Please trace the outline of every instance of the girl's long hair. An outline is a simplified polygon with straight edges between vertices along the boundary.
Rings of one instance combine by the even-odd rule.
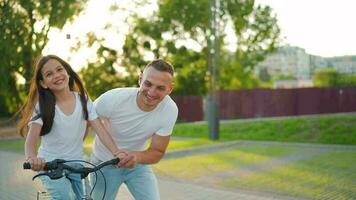
[[[43,136],[49,133],[52,127],[55,113],[55,108],[56,100],[54,95],[50,89],[43,88],[40,83],[43,79],[41,71],[43,67],[49,60],[54,59],[61,63],[67,72],[69,76],[69,87],[71,91],[77,91],[79,94],[85,120],[88,120],[87,99],[88,95],[79,77],[73,70],[69,64],[57,56],[53,55],[49,55],[43,56],[37,61],[35,67],[34,75],[31,81],[30,90],[26,102],[19,111],[21,115],[20,120],[18,126],[21,137],[26,135],[24,133],[27,129],[28,122],[41,118],[43,122],[41,130],[40,135]],[[32,117],[37,101],[39,105],[39,113],[37,113]]]

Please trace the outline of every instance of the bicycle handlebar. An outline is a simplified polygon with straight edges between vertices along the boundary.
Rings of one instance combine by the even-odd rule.
[[[114,165],[118,163],[119,163],[120,159],[119,158],[115,158],[102,163],[97,166],[91,168],[89,167],[76,168],[65,164],[64,163],[68,162],[68,161],[61,159],[56,159],[52,161],[48,162],[45,163],[44,170],[49,172],[46,172],[40,173],[33,177],[32,180],[39,176],[46,175],[50,177],[52,179],[58,179],[62,177],[63,177],[63,170],[67,170],[74,173],[80,173],[83,179],[85,177],[90,173],[101,169],[103,167],[109,165]],[[24,170],[25,169],[31,169],[31,164],[27,162],[26,161],[23,165]]]
[[[45,163],[44,169],[45,171],[57,169],[59,165],[64,163],[66,162],[68,162],[62,159],[55,159],[55,160],[48,162]],[[23,162],[23,169],[31,169],[31,164],[29,162],[25,162],[24,164]]]

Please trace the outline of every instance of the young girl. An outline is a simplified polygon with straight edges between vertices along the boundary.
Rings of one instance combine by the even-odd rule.
[[[109,134],[104,129],[96,113],[92,102],[89,98],[78,75],[73,70],[68,63],[56,56],[52,55],[48,55],[40,58],[37,62],[27,101],[22,111],[22,115],[19,125],[21,135],[24,136],[25,129],[29,127],[25,144],[25,151],[26,161],[30,163],[33,170],[38,171],[43,169],[45,162],[56,159],[73,160],[83,160],[83,141],[87,126],[87,121],[94,128],[100,139],[116,158],[119,150]],[[70,174],[69,176],[56,180],[52,180],[45,176],[41,176],[42,183],[48,191],[53,199],[76,199],[81,199],[83,193],[79,174]],[[37,152],[37,143],[41,136],[41,144]],[[73,163],[73,165],[78,167],[79,163]]]

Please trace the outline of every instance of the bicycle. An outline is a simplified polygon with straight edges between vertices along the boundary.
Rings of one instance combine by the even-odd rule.
[[[104,190],[102,199],[106,198],[105,197],[106,191],[106,181],[105,177],[101,171],[100,169],[105,166],[110,165],[115,165],[121,161],[117,158],[113,158],[115,159],[109,160],[98,165],[97,166],[89,162],[81,160],[70,160],[56,159],[52,161],[48,162],[46,162],[44,168],[45,172],[43,172],[39,173],[32,178],[33,182],[35,180],[34,179],[40,176],[47,176],[51,179],[53,180],[61,178],[67,174],[72,173],[79,173],[81,176],[81,180],[83,188],[84,194],[84,195],[81,200],[93,200],[91,196],[92,192],[95,187],[96,183],[96,179],[90,193],[88,193],[85,180],[86,180],[86,178],[89,174],[94,172],[97,177],[97,171],[99,171],[103,177],[104,181]],[[87,167],[77,168],[64,164],[71,162],[81,162],[86,163],[93,166],[94,167]],[[26,162],[22,165],[24,169],[31,169],[31,167],[30,163]],[[44,193],[41,194],[37,193],[37,199],[39,199],[40,195],[47,195]],[[67,172],[63,171],[65,170],[69,171]]]

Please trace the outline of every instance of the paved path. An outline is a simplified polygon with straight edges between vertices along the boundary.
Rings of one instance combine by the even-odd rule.
[[[273,195],[259,194],[241,190],[237,191],[224,190],[220,188],[211,188],[204,186],[194,184],[163,177],[159,177],[159,185],[161,193],[161,199],[164,200],[234,200],[238,199],[245,200],[282,200],[293,199],[295,198],[281,197]],[[30,171],[26,171],[22,169],[23,155],[5,151],[0,151],[0,200],[21,200],[36,199],[36,193],[38,190],[42,190],[40,181],[36,179],[33,183],[30,178],[35,174]],[[131,200],[133,199],[126,187],[121,187],[117,199],[124,200]]]
[[[216,187],[211,187],[216,177],[246,176],[248,174],[268,170],[272,167],[284,165],[291,161],[302,160],[308,158],[330,151],[334,149],[356,151],[356,145],[332,145],[310,144],[294,143],[272,142],[237,141],[220,144],[198,147],[181,151],[169,152],[164,159],[169,159],[183,157],[189,155],[210,153],[225,149],[233,148],[239,145],[257,145],[298,147],[305,150],[295,154],[290,154],[274,159],[267,160],[264,164],[252,165],[214,174],[201,180],[197,180],[193,183],[175,179],[171,177],[158,177],[162,200],[252,200],[295,200],[298,198],[292,197],[280,196],[272,194],[253,192],[242,190],[229,190]],[[36,192],[43,189],[39,180],[32,182],[31,179],[34,174],[32,171],[26,171],[22,169],[23,156],[22,154],[5,151],[0,151],[0,200],[19,200],[36,199]],[[133,200],[133,198],[125,186],[120,188],[119,194],[117,199],[124,200]]]

